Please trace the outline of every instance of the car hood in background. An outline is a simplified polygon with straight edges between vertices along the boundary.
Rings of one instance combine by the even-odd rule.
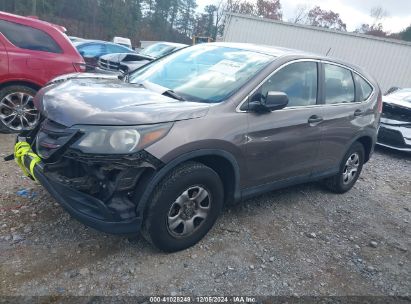
[[[164,96],[159,93],[135,85],[112,79],[96,79],[79,78],[66,81],[62,83],[46,87],[39,91],[34,100],[35,105],[42,113],[47,118],[68,127],[75,125],[133,125],[150,124],[183,120],[204,117],[207,113],[210,105],[205,103],[189,102],[181,101]]]
[[[100,59],[112,62],[116,62],[117,63],[125,61],[127,62],[131,61],[131,62],[144,60],[145,61],[151,61],[156,59],[146,55],[137,54],[123,53],[119,53],[117,54],[110,54],[100,57]]]
[[[406,100],[401,100],[388,97],[390,96],[385,96],[383,100],[383,111],[381,121],[383,123],[395,125],[406,124],[411,124],[411,102]]]
[[[94,73],[69,73],[71,74],[66,74],[55,78],[48,82],[46,86],[48,85],[60,83],[73,79],[110,79],[114,80],[119,79],[117,75],[110,74]]]

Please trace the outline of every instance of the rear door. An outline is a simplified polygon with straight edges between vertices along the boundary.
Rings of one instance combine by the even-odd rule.
[[[369,123],[369,112],[366,104],[362,101],[367,98],[372,92],[368,92],[366,97],[362,97],[361,91],[360,84],[356,84],[354,80],[358,76],[348,68],[337,64],[323,62],[321,67],[324,76],[324,80],[323,121],[320,126],[323,134],[318,155],[318,171],[334,171],[338,169],[342,159],[356,135]]]
[[[4,38],[0,31],[0,83],[3,79],[3,77],[7,77],[8,72],[8,68],[9,64],[8,61],[8,57],[5,45],[3,40]]]
[[[319,125],[321,121],[321,106],[317,106],[318,86],[318,63],[314,61],[297,61],[284,66],[272,75],[250,99],[260,98],[270,91],[278,91],[285,92],[289,98],[289,105],[284,109],[262,114],[248,112],[249,130],[247,136],[248,142],[246,147],[249,187],[256,186],[300,176],[309,176],[316,164],[318,146],[321,138],[321,131]]]

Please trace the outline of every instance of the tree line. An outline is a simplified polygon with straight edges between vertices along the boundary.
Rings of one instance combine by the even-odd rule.
[[[163,40],[190,43],[192,36],[206,36],[214,39],[223,34],[227,13],[231,12],[321,27],[343,31],[347,31],[346,25],[337,12],[324,10],[318,6],[310,7],[304,4],[297,7],[292,18],[285,20],[283,14],[280,0],[231,0],[209,1],[217,4],[207,5],[201,13],[197,12],[198,5],[196,0],[12,0],[0,0],[0,10],[23,15],[35,15],[44,20],[66,26],[69,35],[97,39],[110,40],[115,36],[130,37],[136,46],[140,40]],[[359,33],[406,40],[411,41],[411,26],[399,33],[389,33],[383,30],[382,22],[387,16],[387,12],[381,8],[373,8],[370,15],[374,20],[372,24],[364,24],[355,31]]]

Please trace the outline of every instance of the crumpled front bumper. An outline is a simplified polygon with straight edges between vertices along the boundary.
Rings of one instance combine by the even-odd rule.
[[[142,217],[137,217],[131,220],[123,221],[114,221],[112,217],[103,202],[89,195],[72,189],[68,187],[48,179],[44,176],[38,168],[36,168],[36,177],[39,181],[48,191],[73,217],[89,226],[104,232],[115,234],[122,234],[137,233],[140,229],[142,221]],[[101,217],[101,213],[106,216]]]
[[[44,186],[51,195],[75,218],[81,222],[91,227],[101,231],[113,234],[132,234],[136,233],[140,230],[142,222],[142,217],[135,217],[132,219],[124,220],[116,219],[112,211],[100,200],[88,194],[78,191],[47,177],[44,173],[44,163],[41,162],[36,165],[32,171],[36,180]],[[31,161],[31,157],[27,156],[24,159],[24,165],[29,168]]]
[[[404,125],[385,123],[390,121],[388,120],[382,120],[380,126],[378,136],[377,145],[384,146],[389,148],[407,152],[411,152],[411,124],[407,125],[406,123],[402,124]]]

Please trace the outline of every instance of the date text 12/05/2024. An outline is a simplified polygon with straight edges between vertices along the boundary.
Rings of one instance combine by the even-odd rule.
[[[150,303],[255,303],[257,298],[246,296],[233,296],[229,297],[221,296],[200,296],[196,297],[182,296],[165,296],[161,297],[150,297]]]

